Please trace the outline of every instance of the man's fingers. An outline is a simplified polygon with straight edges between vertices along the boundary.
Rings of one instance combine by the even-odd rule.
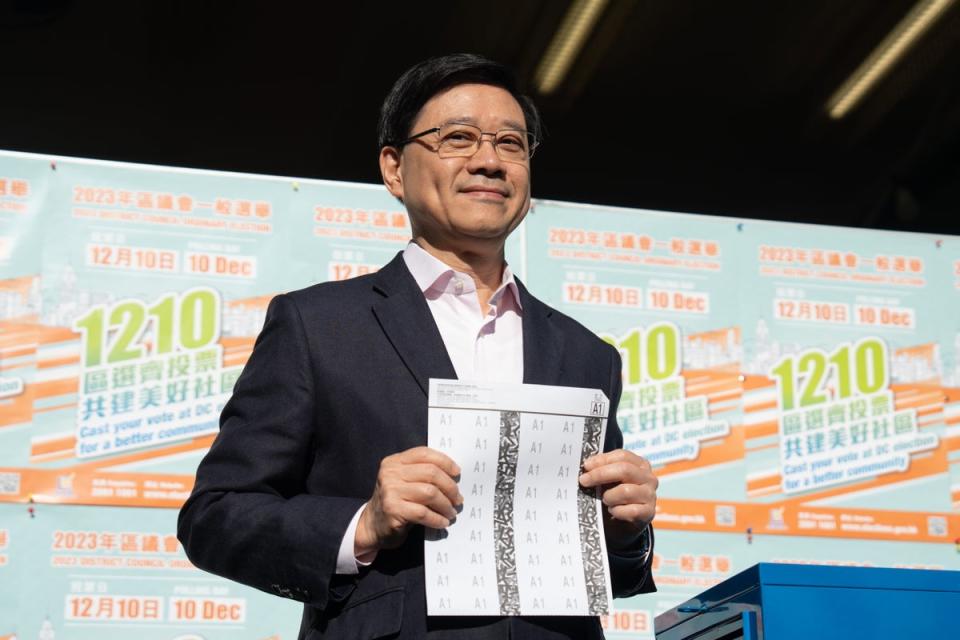
[[[458,507],[463,501],[455,479],[460,473],[460,467],[445,454],[427,447],[416,447],[387,457],[382,460],[378,474],[376,488],[361,518],[362,526],[358,525],[357,544],[363,549],[392,548],[403,541],[410,526],[417,524],[433,528],[446,528],[456,516]]]
[[[641,485],[629,484],[619,484],[603,492],[602,499],[603,503],[609,507],[621,505],[638,504],[655,504],[656,496],[655,491],[651,485]]]
[[[432,485],[445,495],[449,501],[455,505],[461,504],[463,500],[456,481],[442,469],[431,463],[408,464],[396,470],[398,479],[407,483],[422,483]]]
[[[649,483],[656,486],[657,482],[655,477],[647,466],[625,461],[614,461],[589,470],[580,476],[580,484],[585,487],[593,487],[606,484],[626,483],[639,484]]]
[[[417,524],[436,529],[442,529],[449,526],[453,518],[448,518],[425,505],[412,502],[406,502],[403,504],[401,516],[404,521],[409,525]]]
[[[645,459],[630,451],[622,449],[618,449],[608,452],[597,454],[585,460],[583,465],[584,471],[590,471],[602,466],[618,462],[625,462],[637,465],[651,469],[649,462]]]
[[[586,459],[583,464],[584,471],[589,471],[602,466],[623,460],[626,457],[622,454],[628,453],[622,449],[596,454]]]
[[[419,524],[436,528],[446,528],[456,516],[457,510],[449,500],[436,486],[426,483],[399,483],[380,493],[377,507],[371,515],[375,522],[374,526],[381,539],[393,537],[408,529],[411,525]]]
[[[405,464],[409,464],[426,463],[435,465],[451,477],[459,476],[461,469],[450,457],[443,453],[425,446],[412,448],[386,458],[385,462]]]
[[[456,505],[435,485],[427,483],[408,483],[402,486],[401,492],[405,502],[413,503],[425,506],[436,513],[452,520],[457,514]]]
[[[609,507],[608,512],[611,517],[617,520],[633,523],[639,525],[644,525],[648,524],[653,520],[655,513],[655,506],[648,504],[628,504]]]

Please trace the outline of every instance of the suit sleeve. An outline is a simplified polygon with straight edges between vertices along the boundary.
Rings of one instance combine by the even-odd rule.
[[[656,591],[652,575],[652,566],[654,535],[652,524],[636,538],[633,544],[624,549],[608,550],[611,575],[611,584],[614,597],[629,597],[634,595]],[[606,434],[605,451],[623,448],[623,438],[617,420],[616,415],[622,390],[622,364],[619,352],[611,346],[607,345],[612,354],[610,389],[610,408]]]
[[[190,560],[201,569],[271,593],[325,608],[329,599],[341,599],[352,586],[352,578],[336,575],[337,555],[345,530],[364,501],[342,497],[307,494],[306,482],[313,460],[313,439],[317,429],[325,428],[317,422],[315,379],[308,346],[309,338],[294,300],[281,294],[270,303],[263,328],[248,361],[220,418],[220,431],[211,448],[198,467],[195,488],[179,514],[178,535]]]

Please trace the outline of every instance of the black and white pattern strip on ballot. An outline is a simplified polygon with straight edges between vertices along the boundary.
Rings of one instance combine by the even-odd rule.
[[[578,494],[579,525],[581,541],[584,575],[590,615],[602,615],[608,613],[603,547],[601,538],[602,532],[598,522],[597,489],[580,487]],[[600,438],[603,428],[602,418],[590,417],[585,419],[581,459],[581,469],[585,460],[600,452]]]
[[[500,415],[500,440],[494,501],[494,532],[497,581],[501,615],[520,615],[520,601],[517,574],[513,516],[514,512],[514,498],[519,447],[520,413],[515,411],[502,411]]]

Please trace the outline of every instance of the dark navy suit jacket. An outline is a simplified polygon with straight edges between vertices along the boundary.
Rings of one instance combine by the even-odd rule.
[[[414,528],[401,548],[380,551],[373,564],[355,576],[336,575],[337,553],[349,521],[372,493],[382,457],[427,443],[427,379],[457,377],[422,293],[399,255],[377,273],[342,282],[326,283],[276,297],[270,304],[263,330],[222,414],[220,433],[198,468],[195,489],[179,514],[178,535],[191,561],[202,569],[305,604],[299,639],[336,638],[424,638],[432,629],[498,626],[521,638],[603,637],[596,618],[516,618],[497,623],[495,618],[440,618],[426,617],[422,528]],[[619,448],[623,440],[614,416],[621,387],[620,354],[578,323],[538,301],[519,285],[523,316],[524,382],[602,389],[612,402],[605,449]],[[639,538],[636,548],[609,554],[614,594],[622,597],[654,589]]]

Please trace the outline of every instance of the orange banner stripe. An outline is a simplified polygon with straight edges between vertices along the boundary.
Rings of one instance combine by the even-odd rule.
[[[780,488],[782,478],[780,474],[774,474],[774,475],[758,477],[747,481],[747,488],[748,492],[769,489],[772,487]]]
[[[78,364],[80,363],[80,356],[69,356],[61,358],[45,360],[38,360],[37,365],[37,369],[46,369]]]
[[[31,463],[35,464],[40,463],[56,461],[70,459],[75,457],[75,453],[72,449],[66,451],[59,451],[36,455],[37,456],[31,455],[29,459]]]
[[[69,450],[72,454],[76,445],[76,439],[74,435],[70,435],[53,439],[36,442],[31,443],[30,456],[35,456],[55,452],[60,452]]]
[[[73,393],[77,393],[79,385],[77,378],[62,379],[36,383],[34,385],[34,393],[36,398],[43,398],[69,394]]]
[[[57,327],[42,325],[38,325],[36,330],[37,336],[37,342],[44,345],[53,344],[60,342],[74,342],[80,340],[80,334],[64,327]]]
[[[779,434],[777,419],[753,424],[746,425],[746,437],[748,440],[756,438],[766,437]]]
[[[24,364],[16,364],[14,365],[6,364],[6,361],[13,358],[17,358],[30,355],[36,352],[36,345],[26,345],[21,348],[11,348],[3,350],[2,357],[5,364],[0,369],[6,370],[18,367],[25,366]]]
[[[687,383],[686,387],[688,395],[692,395],[691,391],[696,391],[696,395],[702,395],[706,393],[718,393],[731,391],[735,391],[739,392],[740,386],[737,379],[729,377],[725,379],[694,383]],[[711,390],[709,392],[704,390]]]
[[[732,392],[709,394],[708,397],[708,402],[712,404],[724,402],[739,399],[742,395],[738,388]]]
[[[772,409],[776,409],[778,405],[776,399],[759,403],[744,405],[744,413],[750,413]]]
[[[742,385],[745,391],[776,386],[776,382],[764,376],[746,374],[744,378]]]

